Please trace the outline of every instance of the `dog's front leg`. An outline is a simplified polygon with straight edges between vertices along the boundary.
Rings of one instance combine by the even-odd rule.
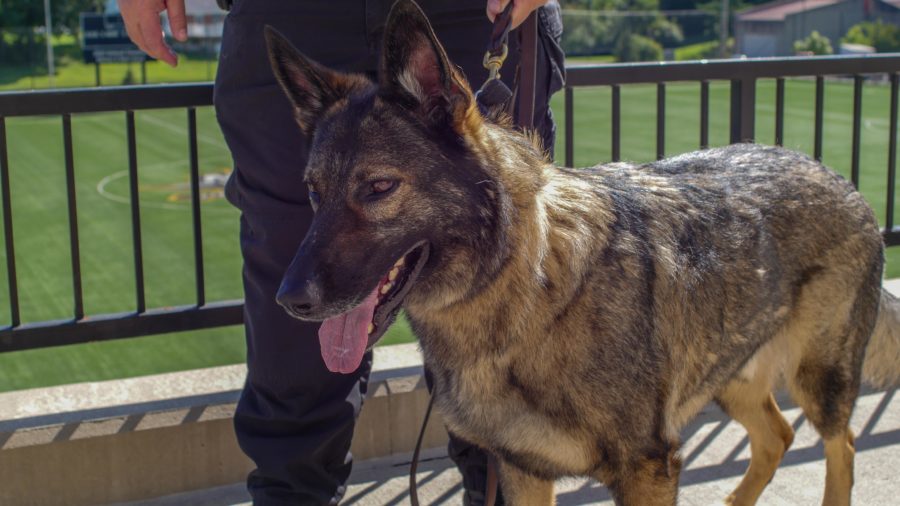
[[[502,490],[505,503],[511,506],[555,506],[554,489],[554,482],[537,478],[506,462],[499,461],[499,470]]]
[[[611,477],[607,476],[603,478],[612,493],[616,506],[676,506],[677,492],[680,469],[680,461],[673,450],[667,455],[642,458],[628,469],[617,473]]]

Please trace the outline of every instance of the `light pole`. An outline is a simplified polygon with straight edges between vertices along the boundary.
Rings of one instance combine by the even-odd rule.
[[[50,4],[50,0],[44,0],[45,20],[45,35],[47,51],[48,72],[49,86],[54,87],[54,80],[55,68],[53,55],[52,36],[52,26]]]
[[[722,0],[722,6],[720,20],[720,32],[719,55],[723,58],[727,56],[728,26],[729,18],[728,14],[729,8],[729,0]]]

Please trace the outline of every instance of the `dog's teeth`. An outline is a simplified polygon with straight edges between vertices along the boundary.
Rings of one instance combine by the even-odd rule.
[[[374,332],[375,328],[374,324],[373,323],[369,323],[368,328],[368,334],[372,334]]]
[[[395,268],[390,271],[388,277],[389,281],[394,281],[399,273],[399,268]]]
[[[405,257],[401,257],[395,264],[395,267],[402,267],[405,263]]]
[[[392,287],[392,283],[388,282],[382,286],[380,293],[383,295],[388,293]]]

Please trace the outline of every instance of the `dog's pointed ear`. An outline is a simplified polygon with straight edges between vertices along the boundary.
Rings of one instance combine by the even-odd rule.
[[[305,134],[309,135],[314,131],[316,122],[329,107],[354,91],[372,85],[363,75],[346,74],[331,70],[305,56],[298,50],[280,33],[273,27],[266,25],[264,31],[271,67],[279,84],[294,107],[296,120]]]
[[[381,61],[380,86],[383,91],[400,98],[413,109],[420,113],[429,123],[444,124],[450,123],[459,133],[464,128],[479,120],[473,95],[462,73],[450,62],[444,49],[437,39],[424,13],[412,0],[398,0],[393,6],[387,20]]]

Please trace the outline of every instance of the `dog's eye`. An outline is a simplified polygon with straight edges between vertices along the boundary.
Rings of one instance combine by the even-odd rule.
[[[379,180],[371,183],[371,194],[382,194],[387,192],[393,189],[396,185],[395,181],[389,180]]]
[[[312,184],[308,184],[308,197],[310,201],[313,206],[317,206],[319,203],[319,193],[315,189]]]

